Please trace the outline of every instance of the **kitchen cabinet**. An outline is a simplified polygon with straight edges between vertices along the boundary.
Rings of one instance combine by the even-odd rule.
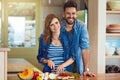
[[[120,33],[106,33],[106,37],[111,37],[113,39],[116,37],[120,37]],[[117,14],[120,14],[120,11],[116,11],[108,10],[107,9],[106,14],[112,14],[110,15],[115,14],[113,15]],[[120,55],[115,55],[111,56],[106,56],[106,59],[115,58],[120,58]]]
[[[7,47],[1,48],[0,46],[0,80],[7,80],[7,52],[10,51],[10,48],[5,48]]]
[[[106,11],[106,15],[108,15],[108,17],[107,18],[106,21],[107,21],[106,25],[110,25],[110,24],[120,24],[120,23],[117,22],[116,23],[113,22],[114,19],[116,19],[116,18],[114,18],[114,15],[120,16],[120,11],[110,11],[110,10],[108,10]],[[110,32],[110,33],[108,33],[106,32],[106,40],[117,40],[120,41],[120,38],[119,37],[120,37],[120,33],[119,32]],[[115,44],[111,41],[112,42],[111,45],[108,45],[106,44],[106,47],[110,47],[111,46],[111,47],[117,48],[120,47],[120,46],[117,46],[117,44]],[[113,56],[113,58],[115,58],[115,56],[117,56],[117,58],[120,58],[120,55],[116,55],[117,53],[114,55],[111,56],[111,57],[110,56],[106,56],[107,59],[109,57],[109,58],[112,58],[112,56]],[[112,17],[108,19],[108,18],[110,15],[113,16],[113,17]],[[110,19],[112,19],[111,21]],[[115,42],[118,43],[118,42]],[[119,18],[119,17],[118,17]],[[109,20],[109,21],[108,21]],[[112,44],[113,44],[113,45]],[[111,45],[112,45],[112,46]],[[114,46],[113,46],[114,45]],[[109,53],[108,53],[109,54]]]
[[[113,54],[112,55],[108,55],[109,53],[110,52],[107,53],[106,51],[107,54],[105,58],[106,60],[106,65],[112,65],[119,66],[120,68],[120,54],[118,54],[116,50],[118,49],[116,48],[120,48],[119,43],[120,45],[120,33],[118,28],[118,32],[113,32],[107,33],[106,31],[106,48],[112,48],[110,47],[115,48],[115,50]],[[120,21],[119,17],[120,19],[120,10],[106,10],[106,26],[112,24],[120,24],[120,22],[118,21]],[[107,3],[108,0],[106,1],[106,5]],[[107,49],[106,50],[107,52]]]

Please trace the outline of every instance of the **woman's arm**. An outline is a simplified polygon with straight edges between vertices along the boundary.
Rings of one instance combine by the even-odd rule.
[[[70,58],[62,64],[57,67],[57,72],[63,72],[65,67],[66,67],[73,63],[74,61],[74,59],[72,58]]]
[[[75,61],[71,58],[70,57],[67,61],[62,64],[60,64],[64,67],[66,67],[73,63]]]

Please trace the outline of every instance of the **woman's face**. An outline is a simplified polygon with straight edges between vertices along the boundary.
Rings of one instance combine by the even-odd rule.
[[[58,19],[57,18],[53,18],[50,24],[50,29],[52,33],[55,33],[60,32],[61,25],[60,24]]]

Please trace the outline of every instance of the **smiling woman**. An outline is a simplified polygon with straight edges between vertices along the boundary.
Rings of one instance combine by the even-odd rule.
[[[43,67],[43,72],[57,72],[72,71],[72,67],[71,64],[72,64],[74,60],[73,57],[74,57],[72,53],[71,46],[70,48],[67,40],[67,38],[64,34],[60,33],[61,26],[60,22],[61,23],[59,19],[56,15],[52,14],[49,14],[45,19],[44,31],[42,35],[40,36],[39,41],[39,49],[37,58],[39,62],[43,64],[44,68]]]

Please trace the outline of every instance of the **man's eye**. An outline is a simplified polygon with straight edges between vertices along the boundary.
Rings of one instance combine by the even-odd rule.
[[[71,13],[67,12],[65,13],[68,15]]]
[[[74,15],[76,13],[71,13]]]

